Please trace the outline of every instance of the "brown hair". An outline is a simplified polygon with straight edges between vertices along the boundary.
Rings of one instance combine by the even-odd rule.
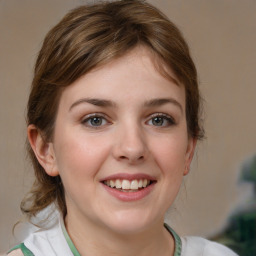
[[[136,0],[116,1],[78,7],[70,12],[54,27],[47,34],[35,65],[34,78],[27,108],[27,124],[34,124],[42,134],[45,141],[52,141],[55,120],[60,97],[63,89],[71,84],[80,77],[99,65],[103,65],[116,58],[121,57],[136,46],[143,45],[150,49],[167,67],[171,68],[185,88],[186,96],[186,114],[188,129],[188,134],[194,138],[200,138],[204,135],[199,123],[200,96],[199,95],[196,68],[190,56],[188,47],[180,32],[175,25],[171,22],[157,9],[144,1]],[[21,202],[21,209],[30,218],[52,203],[55,202],[64,216],[67,210],[65,202],[64,189],[59,176],[55,177],[48,176],[37,160],[28,142],[28,151],[32,160],[36,178],[29,195]]]

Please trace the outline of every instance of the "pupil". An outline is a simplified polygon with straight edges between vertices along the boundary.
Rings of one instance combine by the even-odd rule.
[[[93,117],[91,120],[91,124],[95,126],[98,126],[102,124],[102,119],[99,117]]]
[[[155,117],[154,119],[153,117],[153,124],[157,126],[161,126],[163,123],[163,118],[159,117]]]

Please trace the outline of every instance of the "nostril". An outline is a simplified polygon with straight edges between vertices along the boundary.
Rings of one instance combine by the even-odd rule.
[[[119,159],[122,160],[129,160],[127,161],[132,162],[143,161],[145,159],[143,155],[142,155],[138,157],[128,157],[124,155],[119,156]]]

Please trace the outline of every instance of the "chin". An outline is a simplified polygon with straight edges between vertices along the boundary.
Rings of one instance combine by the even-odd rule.
[[[153,223],[157,222],[157,218],[156,218],[150,214],[146,214],[145,211],[132,210],[127,210],[125,211],[120,211],[116,214],[110,216],[109,222],[107,225],[110,229],[116,233],[126,235],[140,233],[145,231],[150,228],[153,224]],[[159,219],[158,222],[160,221]]]

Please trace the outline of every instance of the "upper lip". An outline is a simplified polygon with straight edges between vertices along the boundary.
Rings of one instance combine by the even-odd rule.
[[[133,174],[127,173],[118,173],[106,177],[100,180],[102,182],[108,180],[118,180],[116,179],[125,180],[130,180],[128,181],[135,180],[146,179],[151,181],[155,181],[156,179],[156,178],[150,175],[142,173]]]

